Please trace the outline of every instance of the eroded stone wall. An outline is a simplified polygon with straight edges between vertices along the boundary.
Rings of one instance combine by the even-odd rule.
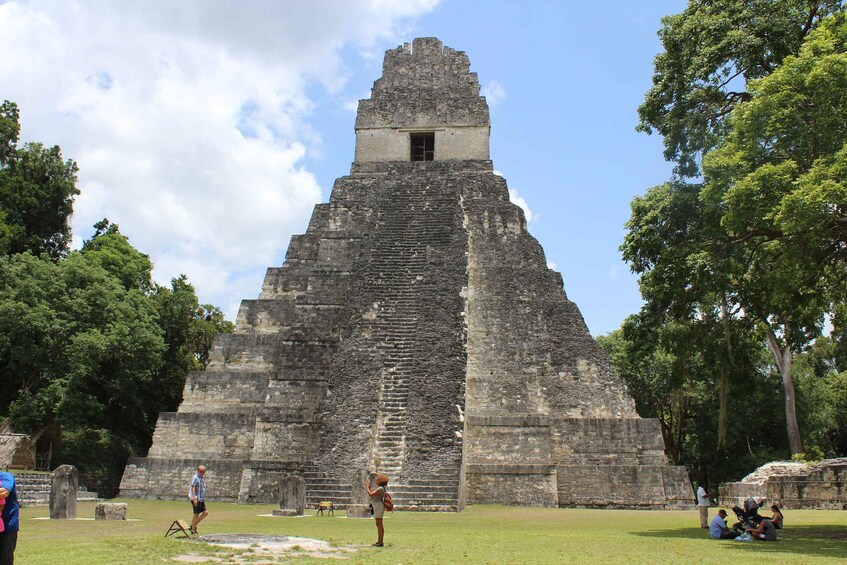
[[[767,464],[739,482],[725,484],[720,487],[720,504],[728,507],[741,504],[748,496],[766,499],[766,505],[776,503],[787,509],[830,509],[847,510],[847,458],[840,458],[821,461],[820,463],[803,465],[789,462],[785,464],[778,462]]]

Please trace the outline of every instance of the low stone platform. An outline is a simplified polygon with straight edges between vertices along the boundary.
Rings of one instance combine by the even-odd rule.
[[[291,517],[297,516],[299,515],[296,510],[292,509],[274,509],[272,512],[272,516]]]
[[[254,559],[265,559],[283,555],[290,557],[344,558],[358,549],[353,547],[336,547],[323,540],[309,538],[252,534],[211,534],[197,537],[193,540],[213,545],[234,549],[242,552],[241,558]],[[192,561],[191,556],[176,557],[176,561]]]

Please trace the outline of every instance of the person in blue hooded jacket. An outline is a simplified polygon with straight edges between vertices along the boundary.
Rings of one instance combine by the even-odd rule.
[[[14,554],[16,547],[19,525],[19,507],[16,490],[15,479],[11,473],[0,471],[0,498],[5,499],[5,505],[3,505],[2,518],[5,526],[4,530],[0,535],[0,565],[14,565]]]

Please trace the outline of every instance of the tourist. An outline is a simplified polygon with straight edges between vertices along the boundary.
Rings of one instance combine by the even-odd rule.
[[[699,485],[697,491],[697,505],[699,513],[701,528],[709,528],[708,521],[708,508],[710,504],[709,495],[702,485]]]
[[[762,541],[777,541],[776,529],[772,521],[767,519],[763,519],[756,528],[747,528],[746,532],[750,534],[755,539]]]
[[[725,521],[727,514],[724,509],[720,509],[713,518],[709,526],[710,532],[710,537],[713,539],[734,539],[737,534],[728,528]]]
[[[189,491],[189,497],[192,502],[193,516],[190,528],[190,532],[195,535],[198,533],[197,526],[208,514],[205,502],[205,495],[206,487],[204,477],[206,470],[205,466],[199,465],[196,473],[191,479]]]
[[[775,529],[782,529],[784,517],[781,510],[777,504],[771,504],[772,515],[770,519],[773,523]]]
[[[382,473],[375,474],[370,472],[369,477],[365,482],[365,487],[370,498],[373,509],[373,515],[375,520],[378,536],[377,543],[371,544],[375,547],[383,547],[384,528],[383,524],[384,510],[384,506],[383,501],[389,480],[388,476]],[[370,487],[370,478],[375,477],[375,482],[376,488],[372,490]]]
[[[0,534],[0,565],[13,565],[18,533],[19,523],[19,508],[16,490],[15,477],[10,473],[0,471],[0,497],[4,502],[2,509],[2,521],[4,525],[4,529]]]

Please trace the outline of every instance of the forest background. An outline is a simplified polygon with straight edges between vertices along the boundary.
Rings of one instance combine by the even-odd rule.
[[[635,199],[621,252],[639,278],[644,307],[617,330],[599,338],[643,417],[659,418],[669,460],[686,466],[695,482],[711,485],[738,479],[765,461],[784,459],[813,460],[847,454],[847,93],[847,19],[842,1],[778,0],[691,0],[684,12],[664,18],[659,32],[664,51],[656,58],[652,86],[639,110],[640,131],[662,135],[666,159],[676,164],[672,178]],[[213,335],[233,330],[218,307],[201,303],[185,275],[162,287],[151,280],[152,263],[107,218],[96,224],[94,236],[75,251],[68,250],[78,164],[64,159],[59,148],[31,142],[19,145],[20,121],[16,104],[7,100],[0,108],[0,406],[0,422],[4,430],[30,434],[51,465],[69,463],[115,487],[129,455],[147,453],[158,413],[177,409],[187,373],[205,367]]]

